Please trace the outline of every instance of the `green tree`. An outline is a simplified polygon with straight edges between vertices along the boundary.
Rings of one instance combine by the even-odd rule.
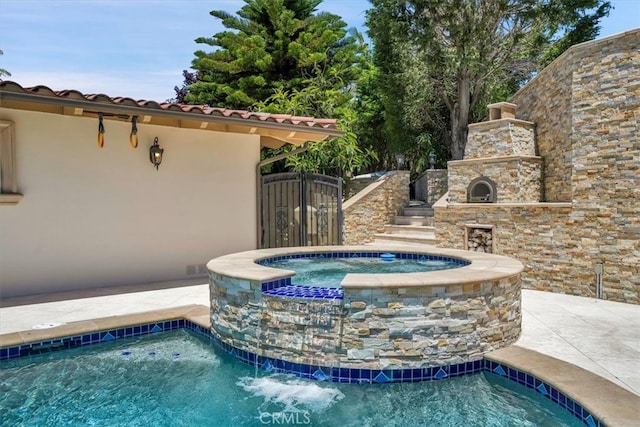
[[[312,144],[307,152],[287,158],[286,166],[289,170],[322,172],[347,173],[366,167],[375,155],[369,150],[359,148],[353,129],[355,118],[352,101],[356,83],[366,62],[366,47],[360,34],[347,29],[345,23],[336,15],[315,11],[321,0],[245,0],[245,4],[235,16],[223,11],[212,11],[211,15],[220,20],[229,31],[220,32],[209,38],[198,38],[196,42],[214,47],[212,52],[196,51],[192,66],[196,73],[184,72],[185,82],[182,88],[176,88],[178,102],[205,104],[213,106],[317,117],[333,117],[339,119],[340,128],[348,132],[345,137]]]
[[[373,150],[359,147],[358,139],[354,130],[357,120],[357,116],[351,101],[353,95],[347,91],[334,88],[320,76],[307,84],[304,88],[286,92],[280,89],[264,102],[255,104],[259,111],[276,113],[283,112],[303,116],[326,117],[326,116],[337,117],[339,121],[339,128],[346,131],[346,136],[339,138],[335,138],[311,144],[306,152],[287,158],[285,164],[289,170],[309,172],[332,173],[349,178],[350,173],[367,167],[378,158]],[[286,151],[294,148],[286,146],[279,151]]]
[[[185,78],[185,87],[177,90],[178,100],[188,102],[228,108],[251,109],[259,102],[264,102],[278,91],[285,93],[302,89],[321,76],[324,83],[330,82],[332,88],[344,88],[357,79],[358,69],[352,65],[357,62],[359,45],[348,35],[345,23],[336,15],[325,13],[314,13],[321,0],[245,0],[245,4],[235,15],[219,10],[212,11],[211,15],[220,20],[228,30],[220,32],[209,38],[203,37],[196,39],[197,43],[210,46],[214,49],[208,52],[197,50],[191,67],[197,72],[191,79]]]
[[[11,76],[11,73],[5,69],[4,68],[0,68],[0,81],[1,81],[3,76]],[[0,52],[0,56],[3,55],[3,51],[1,49]]]
[[[439,1],[425,0],[400,1],[394,0],[371,0],[373,7],[368,13],[368,25],[377,50],[380,43],[385,53],[376,57],[376,62],[390,77],[402,65],[401,75],[406,77],[398,88],[385,89],[387,99],[396,104],[417,99],[429,101],[429,108],[421,111],[414,105],[410,108],[386,110],[387,118],[410,130],[408,119],[401,114],[411,113],[428,124],[426,129],[432,140],[444,135],[450,158],[461,159],[464,153],[468,124],[484,115],[485,103],[510,94],[535,71],[537,62],[543,63],[544,55],[553,59],[574,41],[596,36],[598,19],[608,14],[609,2],[600,0],[444,0]],[[444,110],[444,117],[434,118]],[[596,6],[596,12],[589,13]]]
[[[600,29],[599,21],[610,13],[611,5],[609,1],[597,0],[557,0],[549,1],[542,6],[544,15],[547,19],[547,25],[542,39],[546,47],[539,56],[536,69],[539,71],[548,65],[556,58],[573,45],[594,39],[598,36]]]

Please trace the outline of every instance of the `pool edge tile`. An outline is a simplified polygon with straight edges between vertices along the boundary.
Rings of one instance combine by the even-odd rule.
[[[533,387],[527,384],[522,385],[534,389],[542,383],[553,388],[570,400],[574,401],[591,414],[594,418],[607,425],[634,425],[638,418],[638,410],[632,408],[640,408],[640,397],[610,381],[575,365],[535,351],[514,345],[484,354],[485,359],[521,371],[534,377]],[[558,402],[565,400],[559,397]],[[553,402],[549,394],[548,399]],[[561,402],[556,404],[564,406]]]

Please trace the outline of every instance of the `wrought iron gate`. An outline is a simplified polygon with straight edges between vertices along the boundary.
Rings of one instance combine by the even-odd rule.
[[[342,244],[342,182],[340,178],[317,174],[305,173],[281,173],[262,176],[261,219],[261,248],[337,245]]]

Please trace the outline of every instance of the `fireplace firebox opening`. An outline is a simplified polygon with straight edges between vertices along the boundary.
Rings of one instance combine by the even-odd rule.
[[[481,176],[473,180],[469,185],[467,189],[467,203],[496,203],[497,199],[497,190],[495,182],[488,178],[483,176]]]

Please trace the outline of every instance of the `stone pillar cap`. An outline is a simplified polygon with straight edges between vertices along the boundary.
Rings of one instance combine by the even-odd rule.
[[[516,108],[517,106],[517,104],[506,102],[500,102],[496,103],[490,104],[489,103],[488,108],[498,108],[507,107]]]
[[[511,118],[511,119],[515,118],[515,113],[517,105],[512,103],[504,102],[500,102],[488,105],[489,111],[489,121],[500,119]]]

